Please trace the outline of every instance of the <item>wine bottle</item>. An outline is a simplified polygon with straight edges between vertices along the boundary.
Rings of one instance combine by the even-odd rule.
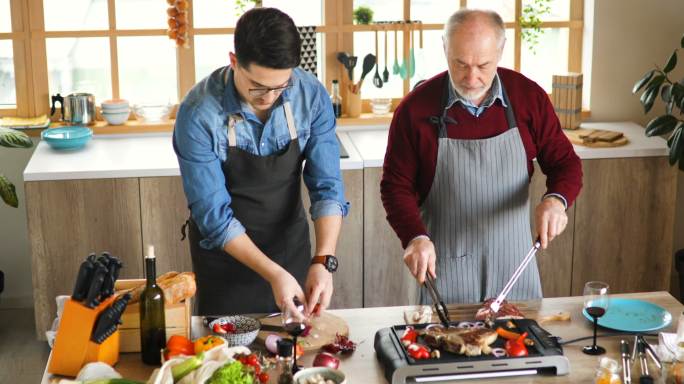
[[[145,364],[154,365],[160,365],[161,361],[161,351],[165,346],[166,341],[165,328],[164,297],[162,289],[156,284],[156,275],[154,247],[150,245],[145,259],[146,279],[146,286],[141,294],[140,301],[140,318],[141,352],[142,360]]]

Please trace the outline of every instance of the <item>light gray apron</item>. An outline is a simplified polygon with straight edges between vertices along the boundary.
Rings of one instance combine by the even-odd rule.
[[[530,228],[528,195],[529,179],[526,154],[510,102],[502,86],[503,97],[507,105],[506,114],[508,129],[503,133],[492,138],[472,140],[452,139],[447,136],[447,123],[458,123],[447,116],[448,80],[447,75],[442,102],[442,116],[429,119],[438,126],[438,154],[434,180],[429,193],[421,207],[421,215],[436,249],[436,286],[446,303],[476,303],[498,295],[531,247],[532,241]],[[542,294],[538,268],[535,261],[529,265],[508,296],[507,300],[527,300],[541,298]],[[421,286],[419,296],[421,304],[432,304],[426,289]]]

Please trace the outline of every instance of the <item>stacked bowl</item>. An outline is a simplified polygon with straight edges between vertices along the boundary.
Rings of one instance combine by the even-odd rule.
[[[116,100],[109,100],[101,102],[102,114],[103,118],[111,125],[120,125],[125,123],[128,119],[131,111],[128,100],[118,99]]]

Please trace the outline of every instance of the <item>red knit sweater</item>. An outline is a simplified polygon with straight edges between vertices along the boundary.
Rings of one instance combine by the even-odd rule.
[[[429,236],[420,216],[419,208],[431,188],[436,168],[438,142],[437,127],[429,121],[429,116],[439,116],[444,80],[448,72],[444,72],[425,82],[405,97],[396,109],[390,128],[381,184],[381,196],[389,222],[401,240],[404,247],[416,236],[424,234]],[[553,107],[545,91],[536,83],[517,72],[499,67],[498,73],[513,108],[528,160],[528,171],[531,179],[534,169],[532,160],[536,158],[546,178],[547,193],[557,193],[565,197],[569,206],[574,202],[582,186],[582,176],[581,163],[569,141],[563,133]],[[496,136],[508,129],[504,108],[499,99],[478,117],[473,117],[458,101],[449,110],[447,114],[459,123],[446,125],[448,137],[458,139],[481,139]]]

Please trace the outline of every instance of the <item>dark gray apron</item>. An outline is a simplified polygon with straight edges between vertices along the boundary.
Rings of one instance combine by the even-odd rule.
[[[240,116],[230,116],[228,126],[229,149],[227,160],[222,165],[234,215],[246,229],[246,233],[261,251],[292,274],[303,288],[311,258],[308,224],[302,204],[300,183],[303,159],[289,102],[284,102],[282,109],[285,113],[291,140],[287,147],[280,153],[267,156],[258,156],[236,147],[235,125]],[[197,285],[196,303],[198,315],[221,315],[247,313],[262,313],[278,311],[270,284],[257,274],[221,249],[207,250],[198,245],[203,237],[194,222],[190,221],[189,235],[193,269],[196,275]]]
[[[447,137],[447,123],[458,124],[447,115],[448,89],[449,76],[446,77],[442,101],[442,115],[429,119],[438,127],[438,154],[435,175],[431,189],[421,207],[421,214],[436,250],[436,285],[446,303],[475,303],[497,296],[529,250],[532,244],[529,215],[529,179],[526,153],[517,125],[512,106],[502,85],[503,97],[507,106],[505,112],[509,128],[503,133],[492,138],[472,140],[452,139]],[[529,265],[508,296],[508,300],[528,300],[542,297],[538,268],[536,262]],[[423,286],[419,294],[422,305],[432,302]]]

